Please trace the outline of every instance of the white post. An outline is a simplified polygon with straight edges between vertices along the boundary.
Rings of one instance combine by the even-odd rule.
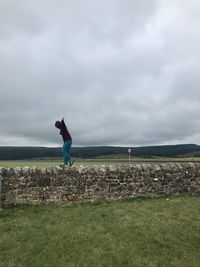
[[[129,165],[130,163],[130,159],[131,149],[129,147],[128,151],[129,157]]]

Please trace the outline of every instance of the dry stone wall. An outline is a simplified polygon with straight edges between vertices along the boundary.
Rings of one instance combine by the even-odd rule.
[[[12,204],[25,204],[58,203],[84,201],[109,200],[115,200],[123,198],[143,196],[152,197],[174,195],[184,194],[191,195],[200,195],[200,163],[191,163],[179,163],[145,164],[121,165],[105,167],[83,168],[68,168],[64,169],[58,168],[39,169],[35,167],[0,169],[1,175],[1,194],[2,206],[6,206]]]

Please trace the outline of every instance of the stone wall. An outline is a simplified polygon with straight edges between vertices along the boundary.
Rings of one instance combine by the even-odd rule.
[[[3,206],[14,204],[22,204],[57,203],[83,201],[113,200],[130,197],[146,196],[151,197],[174,195],[184,194],[191,195],[200,195],[200,163],[176,163],[148,164],[119,165],[116,166],[88,168],[75,168],[67,169],[55,168],[41,169],[25,167],[27,168],[0,169],[1,173],[1,197]]]

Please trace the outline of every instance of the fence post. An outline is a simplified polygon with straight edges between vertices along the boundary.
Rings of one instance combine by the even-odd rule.
[[[129,147],[128,151],[129,157],[129,164],[130,166],[130,161],[131,149]]]

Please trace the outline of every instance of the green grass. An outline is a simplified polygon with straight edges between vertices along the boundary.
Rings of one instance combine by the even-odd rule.
[[[23,167],[27,166],[29,167],[33,167],[44,168],[53,167],[57,166],[62,163],[62,158],[58,159],[46,159],[24,160],[16,160],[4,161],[0,161],[0,167],[8,168]],[[107,156],[94,158],[92,159],[76,159],[74,166],[78,167],[81,166],[86,167],[90,167],[106,165],[106,166],[116,164],[128,164],[129,162],[128,157],[124,157],[124,155],[119,156],[121,155],[113,156],[109,155]],[[147,162],[158,162],[156,161],[162,162],[171,161],[169,162],[182,161],[196,161],[196,162],[200,161],[200,157],[173,158],[157,157],[151,158],[131,157],[131,161],[130,164],[132,163]]]
[[[200,197],[188,197],[176,197],[153,199],[143,199],[129,200],[111,203],[77,204],[71,204],[60,206],[42,206],[18,207],[0,212],[0,266],[5,267],[22,267],[26,266],[31,267],[59,267],[63,266],[76,267],[86,267],[90,266],[99,267],[123,267],[140,267],[147,266],[152,267],[156,266],[165,267],[171,266],[178,267],[200,267]]]
[[[0,161],[0,168],[6,168],[25,167],[30,167],[45,168],[54,167],[58,166],[63,163],[62,160],[63,159],[58,160],[54,160],[55,159],[51,160],[16,160],[4,161]],[[106,161],[90,160],[76,160],[73,166],[80,167],[80,166],[87,167],[92,167],[102,165],[110,165],[111,163],[110,161]],[[116,165],[116,162],[115,163]],[[118,163],[119,165],[119,162]]]
[[[8,168],[23,167],[35,167],[42,168],[53,167],[57,166],[62,163],[62,160],[58,161],[60,160],[11,160],[9,161],[0,161],[0,167]]]

